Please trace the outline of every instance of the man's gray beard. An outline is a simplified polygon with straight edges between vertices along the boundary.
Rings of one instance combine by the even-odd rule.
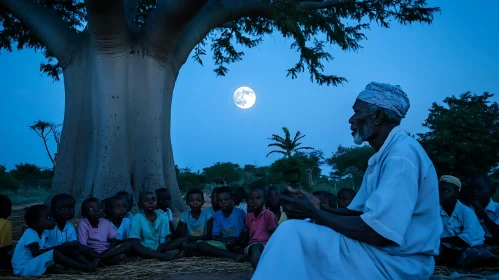
[[[368,126],[369,125],[365,125],[361,128],[357,127],[357,129],[354,134],[353,136],[354,140],[354,143],[357,145],[361,145],[371,137],[373,133],[373,128]]]
[[[360,135],[359,131],[357,131],[359,130],[355,131],[354,136],[353,134],[354,142],[357,145],[362,145],[364,141]]]

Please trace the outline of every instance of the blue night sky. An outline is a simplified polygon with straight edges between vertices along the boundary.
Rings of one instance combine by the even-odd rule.
[[[227,77],[215,77],[209,55],[205,59],[204,67],[189,60],[181,71],[174,94],[172,117],[172,136],[174,155],[177,165],[197,170],[217,162],[229,161],[244,164],[266,165],[277,159],[277,155],[266,158],[268,139],[272,133],[282,133],[280,128],[287,125],[293,133],[300,129],[306,136],[303,144],[323,150],[328,157],[340,144],[352,145],[348,121],[352,113],[351,107],[358,93],[372,80],[401,85],[411,99],[411,108],[403,124],[404,128],[413,133],[424,132],[421,123],[426,119],[431,102],[441,102],[445,97],[469,91],[476,93],[490,92],[498,94],[493,100],[499,101],[499,16],[499,1],[489,0],[471,2],[462,0],[431,1],[441,6],[442,13],[436,16],[433,25],[415,24],[411,26],[401,26],[394,23],[391,29],[383,29],[373,25],[371,30],[366,32],[368,39],[361,43],[364,48],[356,52],[343,52],[335,46],[329,48],[335,60],[326,65],[326,72],[346,77],[349,82],[337,87],[327,87],[310,83],[308,75],[301,75],[295,80],[286,77],[286,70],[296,62],[298,54],[289,48],[291,42],[277,35],[267,37],[262,45],[251,50],[245,50],[246,56],[242,62],[232,65]],[[63,82],[55,82],[39,73],[39,64],[42,60],[41,54],[28,50],[0,54],[0,117],[3,121],[0,160],[9,169],[21,161],[51,167],[41,140],[28,127],[37,119],[58,123],[63,123],[64,91]],[[257,97],[256,105],[248,110],[239,109],[233,102],[232,95],[239,86],[249,86],[255,90]]]

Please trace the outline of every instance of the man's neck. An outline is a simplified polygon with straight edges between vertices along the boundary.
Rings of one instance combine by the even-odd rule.
[[[381,148],[391,132],[397,125],[384,125],[380,127],[380,131],[373,139],[369,140],[369,142],[370,146],[374,148],[377,153]]]

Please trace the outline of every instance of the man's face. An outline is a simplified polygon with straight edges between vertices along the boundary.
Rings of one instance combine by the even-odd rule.
[[[368,103],[357,99],[353,106],[354,114],[350,119],[349,122],[351,125],[352,135],[354,139],[355,144],[360,145],[364,142],[367,141],[373,137],[375,133],[375,127],[374,120],[375,112],[372,111]]]
[[[458,198],[459,194],[458,187],[453,184],[446,182],[440,182],[439,185],[439,194],[440,204],[443,205],[450,205],[455,204]]]

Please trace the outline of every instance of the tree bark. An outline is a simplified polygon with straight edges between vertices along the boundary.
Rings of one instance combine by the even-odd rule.
[[[159,64],[154,58],[145,54],[140,47],[130,48],[120,54],[103,52],[88,39],[81,47],[78,53],[73,56],[71,64],[63,70],[66,96],[65,105],[65,116],[57,165],[51,193],[69,193],[75,196],[78,202],[91,196],[101,199],[114,195],[122,189],[137,196],[141,192],[165,187],[171,190],[173,210],[185,210],[176,179],[170,135],[171,108],[174,85],[179,71],[168,65]]]

